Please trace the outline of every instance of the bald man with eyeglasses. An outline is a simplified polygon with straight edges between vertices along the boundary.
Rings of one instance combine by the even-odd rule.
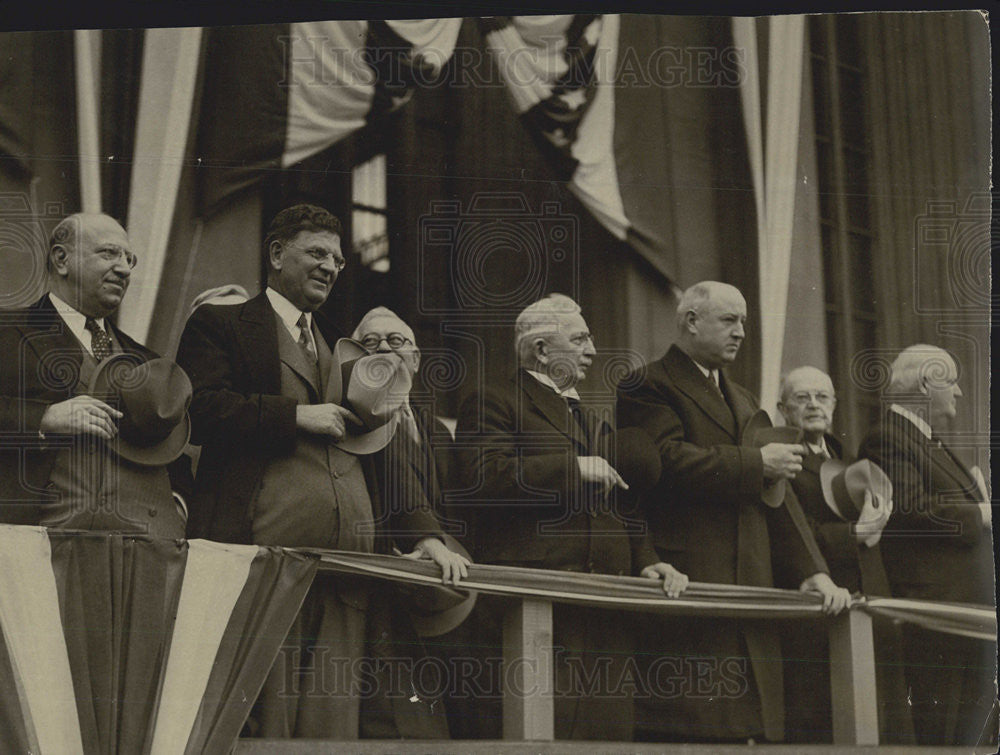
[[[126,354],[143,363],[159,357],[117,327],[112,320],[126,294],[137,259],[124,228],[112,217],[97,213],[76,213],[60,221],[52,231],[45,259],[47,292],[28,308],[0,312],[0,428],[7,441],[0,447],[0,522],[72,529],[133,532],[168,538],[183,538],[186,512],[173,496],[167,467],[132,464],[115,453],[121,411],[87,393],[90,380],[100,364],[112,356]]]

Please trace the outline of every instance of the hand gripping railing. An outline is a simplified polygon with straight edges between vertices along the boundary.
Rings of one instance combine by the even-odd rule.
[[[667,598],[655,579],[475,564],[460,584],[464,589],[521,599],[505,617],[503,647],[505,665],[515,658],[523,660],[513,670],[513,687],[526,694],[504,694],[503,735],[505,739],[551,741],[554,737],[554,707],[551,693],[553,672],[552,639],[552,602],[678,615],[739,619],[800,619],[822,615],[822,598],[817,594],[778,589],[692,582],[680,598]],[[829,620],[830,670],[834,744],[874,745],[879,743],[872,615],[914,622],[930,629],[996,641],[997,618],[993,608],[926,601],[856,597],[849,610]],[[440,569],[435,563],[397,557],[315,549],[293,549],[318,555],[322,571],[356,574],[415,584],[440,584]]]

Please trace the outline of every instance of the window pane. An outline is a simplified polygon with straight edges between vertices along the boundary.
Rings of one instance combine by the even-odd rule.
[[[362,264],[372,267],[374,262],[382,258],[386,258],[389,254],[387,228],[387,219],[385,215],[364,210],[354,210],[352,214],[352,244],[354,251],[360,255]]]
[[[352,203],[380,209],[386,209],[386,163],[384,154],[379,154],[366,162],[354,167],[352,174]]]

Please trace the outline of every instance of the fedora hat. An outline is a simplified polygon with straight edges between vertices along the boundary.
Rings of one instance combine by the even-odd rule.
[[[474,607],[478,593],[438,584],[439,585],[400,585],[408,603],[408,611],[414,628],[421,637],[437,637],[451,631],[464,622]],[[442,536],[447,547],[454,552],[461,554],[471,561],[468,551],[451,535],[444,533]]]
[[[760,448],[771,443],[797,444],[802,442],[802,429],[787,426],[773,427],[770,418],[764,410],[758,410],[750,419],[744,427],[743,435],[744,443],[756,448]],[[781,506],[785,498],[787,481],[783,478],[767,484],[762,488],[761,499],[765,504],[772,508],[777,508]]]
[[[891,481],[878,465],[866,459],[847,465],[841,460],[831,459],[824,462],[820,469],[820,479],[825,503],[837,517],[846,522],[856,522],[865,517],[865,491],[871,491],[873,495],[868,507],[877,510],[880,505],[891,505],[893,491]]]
[[[351,339],[343,338],[335,344],[328,393],[331,401],[351,410],[363,422],[360,429],[350,422],[346,423],[346,433],[342,439],[333,443],[337,447],[352,454],[361,455],[374,453],[385,447],[390,441],[402,418],[402,407],[408,400],[412,382],[410,374],[400,356],[392,352],[369,354],[363,345]]]
[[[105,401],[121,411],[123,415],[118,422],[118,433],[112,445],[120,457],[141,465],[156,466],[168,464],[180,456],[190,437],[191,423],[187,411],[192,398],[192,385],[186,373],[173,361],[163,358],[156,358],[146,361],[133,354],[119,353],[111,356],[99,363],[89,381],[87,394]]]

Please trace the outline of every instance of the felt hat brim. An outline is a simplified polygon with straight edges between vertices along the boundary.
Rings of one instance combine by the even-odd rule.
[[[182,454],[190,438],[191,430],[191,422],[189,414],[185,412],[183,417],[165,438],[152,445],[140,445],[129,440],[119,432],[107,445],[120,457],[137,464],[145,466],[161,466],[171,463]],[[116,353],[101,361],[92,374],[88,386],[88,394],[95,396],[105,395],[110,389],[107,378],[108,371],[120,363],[127,363],[131,365],[138,365],[137,358],[134,354]]]
[[[478,593],[441,584],[416,586],[408,590],[410,603],[408,610],[414,628],[421,637],[436,637],[452,631],[464,622],[471,613],[475,605]],[[442,537],[450,550],[471,559],[465,548],[446,532]]]

